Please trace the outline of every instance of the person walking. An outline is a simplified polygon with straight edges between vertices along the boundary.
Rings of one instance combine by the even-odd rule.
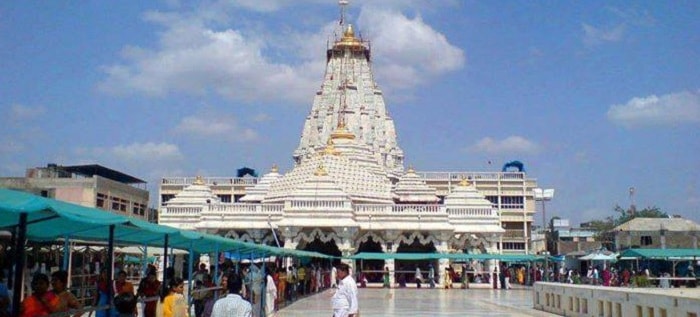
[[[415,280],[416,286],[417,288],[421,288],[421,285],[423,277],[420,269],[417,265],[416,267],[415,274]]]
[[[430,288],[435,288],[435,270],[432,264],[429,264],[429,267],[428,276]]]
[[[342,263],[337,266],[337,274],[339,278],[337,289],[331,300],[333,311],[333,317],[357,317],[359,312],[357,284],[356,282],[349,273],[350,269],[348,265],[344,263]]]
[[[211,317],[252,317],[252,307],[250,303],[242,298],[240,294],[242,289],[242,279],[234,272],[230,272],[227,279],[228,294],[223,298],[216,301],[213,307]]]
[[[271,270],[268,270],[267,273],[266,283],[265,302],[265,316],[270,317],[275,315],[275,305],[277,297],[277,287],[275,286],[275,282],[271,273],[270,274]]]

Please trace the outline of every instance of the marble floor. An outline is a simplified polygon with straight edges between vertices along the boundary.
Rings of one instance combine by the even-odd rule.
[[[532,309],[532,295],[529,289],[498,290],[482,289],[463,290],[459,289],[448,290],[440,289],[395,289],[365,288],[359,290],[359,297],[361,317],[384,316],[516,316],[556,316],[551,314],[538,311]],[[333,291],[329,290],[319,294],[304,298],[284,308],[277,313],[276,317],[331,317],[330,298]]]

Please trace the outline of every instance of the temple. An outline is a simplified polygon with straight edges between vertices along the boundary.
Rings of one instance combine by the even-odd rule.
[[[192,229],[248,241],[347,256],[360,252],[413,252],[530,253],[530,233],[535,206],[532,190],[537,184],[521,170],[496,172],[418,172],[411,167],[404,167],[404,154],[397,141],[396,129],[385,104],[382,92],[374,79],[371,64],[371,51],[368,43],[356,34],[352,25],[344,24],[344,15],[339,23],[342,33],[327,50],[326,69],[321,88],[316,92],[311,110],[305,120],[299,145],[293,154],[294,166],[284,174],[274,166],[261,177],[166,177],[161,180],[159,223],[187,229]],[[387,259],[382,265],[394,270],[399,264]],[[444,272],[449,260],[438,260],[439,272]]]

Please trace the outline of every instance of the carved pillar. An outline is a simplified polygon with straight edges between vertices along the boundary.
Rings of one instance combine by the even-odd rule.
[[[445,285],[446,274],[447,272],[446,270],[449,266],[449,259],[445,258],[440,258],[438,261],[438,265],[436,269],[436,275],[438,279],[437,283],[438,287],[443,288]],[[449,252],[449,246],[448,241],[452,236],[452,232],[444,232],[438,235],[439,242],[436,248],[437,252],[445,254]]]
[[[499,235],[493,235],[488,237],[486,241],[488,242],[488,246],[486,248],[489,254],[498,254],[498,247]],[[493,278],[493,273],[496,272],[496,277],[500,271],[499,261],[495,260],[488,260],[488,269],[489,273]],[[496,283],[498,283],[498,279],[496,279]],[[500,285],[496,286],[500,289]],[[493,286],[494,281],[491,281]]]
[[[386,242],[382,244],[382,251],[386,253],[396,253],[399,244],[397,240],[401,232],[394,230],[387,230],[384,235],[385,240]],[[389,259],[385,261],[385,267],[389,268],[390,276],[390,287],[392,287],[396,284],[395,277],[395,259]]]

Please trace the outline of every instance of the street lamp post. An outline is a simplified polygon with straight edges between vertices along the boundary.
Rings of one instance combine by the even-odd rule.
[[[533,189],[534,199],[537,201],[542,201],[542,209],[543,228],[547,229],[546,228],[547,224],[546,223],[546,217],[545,202],[550,200],[553,198],[554,194],[554,189],[547,189],[535,188]]]
[[[543,280],[547,282],[548,276],[548,258],[549,254],[548,245],[547,229],[546,214],[545,202],[551,200],[554,195],[554,189],[550,189],[534,188],[533,193],[535,201],[542,201],[542,220],[543,230],[545,245],[543,253],[545,257],[545,264]]]

